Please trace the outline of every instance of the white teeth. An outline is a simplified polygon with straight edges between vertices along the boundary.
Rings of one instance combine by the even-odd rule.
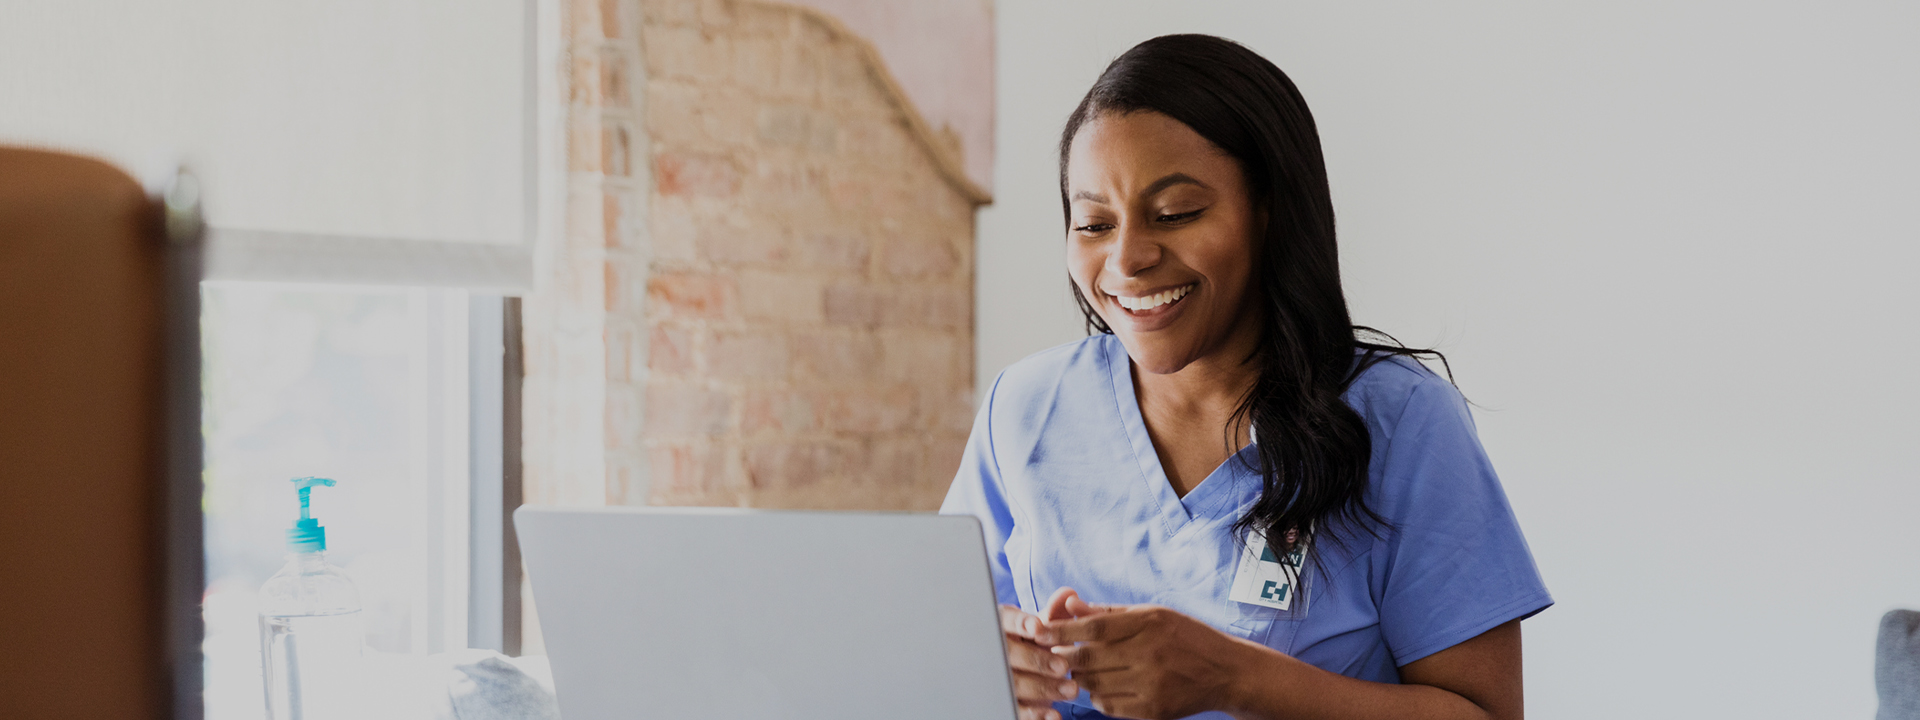
[[[1190,292],[1196,286],[1191,284],[1179,288],[1141,297],[1135,297],[1111,296],[1118,304],[1127,309],[1135,311],[1149,310],[1178,300]]]

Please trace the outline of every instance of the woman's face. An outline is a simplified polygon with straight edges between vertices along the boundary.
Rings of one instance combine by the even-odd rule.
[[[1185,125],[1161,113],[1144,111],[1124,114],[1104,113],[1083,125],[1071,143],[1067,172],[1070,224],[1067,247],[1070,275],[1084,297],[1123,343],[1134,363],[1144,371],[1160,374],[1176,373],[1195,361],[1223,352],[1246,353],[1254,342],[1255,318],[1244,306],[1256,237],[1263,229],[1238,162]]]

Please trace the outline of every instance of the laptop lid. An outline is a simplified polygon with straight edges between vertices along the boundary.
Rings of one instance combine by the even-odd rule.
[[[1010,720],[1016,713],[979,522],[971,517],[892,513],[754,511],[726,509],[524,507],[514,514],[563,718],[574,720],[610,718],[857,720],[906,717]]]

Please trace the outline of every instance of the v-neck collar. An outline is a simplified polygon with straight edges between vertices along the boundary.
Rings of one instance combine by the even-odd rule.
[[[1170,537],[1181,531],[1196,517],[1205,518],[1223,510],[1222,505],[1232,506],[1233,493],[1243,474],[1243,457],[1254,448],[1250,444],[1228,457],[1183,497],[1175,492],[1165,472],[1144,421],[1131,373],[1131,361],[1117,337],[1109,335],[1101,345],[1103,358],[1107,365],[1121,425],[1129,440],[1146,495],[1153,503],[1166,535]]]

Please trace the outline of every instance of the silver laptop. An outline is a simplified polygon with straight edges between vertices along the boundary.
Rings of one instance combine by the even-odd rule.
[[[559,508],[527,506],[515,511],[515,522],[564,719],[657,718],[677,720],[891,720],[903,717],[978,720],[1011,720],[1015,708],[980,527],[974,518],[915,514],[640,508]]]

